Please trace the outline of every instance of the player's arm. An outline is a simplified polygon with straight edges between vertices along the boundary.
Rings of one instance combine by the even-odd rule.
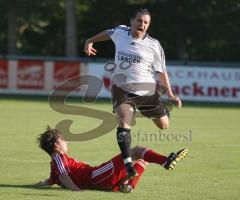
[[[94,47],[93,49],[93,44],[96,42],[106,41],[111,39],[109,35],[105,32],[107,31],[103,31],[94,36],[86,40],[85,44],[84,51],[88,56],[95,55],[96,55],[97,51]]]
[[[175,101],[178,107],[181,108],[182,104],[182,103],[179,97],[175,96],[172,91],[169,79],[168,73],[166,72],[157,72],[158,78],[163,86],[166,88],[168,97],[172,100]]]
[[[168,94],[169,99],[175,101],[178,107],[181,108],[182,104],[180,98],[174,95],[171,89],[171,87],[167,71],[166,66],[165,56],[164,51],[161,46],[159,42],[157,42],[157,46],[156,51],[154,55],[154,60],[153,65],[159,81],[162,85],[163,86],[164,86],[167,91],[167,96]]]
[[[65,188],[69,189],[73,191],[80,191],[80,190],[76,184],[75,186],[75,184],[67,173],[64,173],[59,175],[59,179],[61,183],[61,185]]]

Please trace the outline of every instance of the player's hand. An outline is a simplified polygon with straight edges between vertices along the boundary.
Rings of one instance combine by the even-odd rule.
[[[182,107],[182,103],[180,98],[177,96],[171,96],[169,97],[170,99],[171,100],[175,102],[176,102],[177,107],[180,108]]]
[[[38,186],[36,187],[40,186],[38,187],[45,186],[49,186],[49,183],[48,185],[47,180],[43,181],[40,181],[34,184],[34,186]]]
[[[88,56],[93,56],[91,55],[95,56],[97,52],[97,50],[93,48],[93,43],[88,41],[88,39],[85,44],[84,51]]]

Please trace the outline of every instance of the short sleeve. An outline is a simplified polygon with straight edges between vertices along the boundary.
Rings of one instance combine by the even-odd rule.
[[[129,27],[128,27],[124,25],[120,25],[116,27],[111,29],[108,29],[105,31],[113,41],[114,42],[118,40],[121,35],[122,32],[129,31]]]
[[[63,173],[68,173],[69,171],[68,163],[66,157],[65,159],[64,155],[61,154],[61,155],[56,154],[53,158],[53,163],[55,170],[55,171],[57,174],[58,175],[65,174]]]
[[[159,42],[158,41],[156,51],[154,55],[153,65],[154,71],[158,72],[162,72],[163,73],[167,72],[165,60],[165,56],[164,51]]]

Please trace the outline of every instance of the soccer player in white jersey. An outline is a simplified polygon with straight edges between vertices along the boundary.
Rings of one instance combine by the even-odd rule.
[[[132,119],[136,108],[145,116],[152,119],[156,126],[162,129],[167,129],[169,126],[169,111],[163,103],[161,99],[161,95],[159,91],[159,85],[163,86],[170,100],[175,101],[178,107],[181,108],[181,100],[173,94],[166,69],[164,52],[160,44],[157,40],[150,37],[147,33],[151,20],[150,12],[146,9],[138,9],[131,18],[129,27],[121,25],[113,29],[109,29],[98,34],[90,38],[86,41],[84,51],[88,56],[92,56],[96,55],[97,51],[93,46],[94,42],[106,41],[112,39],[115,45],[115,66],[112,77],[112,87],[111,87],[113,107],[118,121],[117,136],[118,143],[124,161],[127,174],[130,180],[138,174],[133,168],[132,161],[130,154],[131,138],[130,132]]]

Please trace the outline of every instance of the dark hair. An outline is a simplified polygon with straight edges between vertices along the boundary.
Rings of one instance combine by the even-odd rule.
[[[131,17],[133,19],[135,19],[138,13],[140,13],[144,15],[149,15],[151,18],[151,15],[149,11],[145,8],[146,9],[139,9],[135,11]]]
[[[52,129],[48,126],[47,125],[47,129],[44,133],[40,134],[38,138],[37,139],[37,143],[39,143],[39,147],[46,152],[51,156],[54,152],[55,144],[58,139],[64,139],[60,132],[57,130],[56,129]]]

